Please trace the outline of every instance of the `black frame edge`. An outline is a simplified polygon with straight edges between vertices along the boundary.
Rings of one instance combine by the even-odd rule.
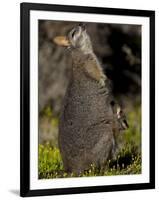
[[[37,196],[42,196],[59,195],[64,195],[75,194],[92,193],[107,192],[111,192],[126,191],[139,190],[154,189],[153,185],[149,183],[140,183],[138,184],[133,184],[115,185],[101,186],[83,187],[77,188],[79,187],[73,188],[69,188],[51,189],[34,190],[30,190],[27,194],[26,197]]]
[[[147,16],[151,16],[155,11],[149,10],[129,9],[118,8],[100,7],[87,6],[67,5],[54,4],[36,3],[31,3],[25,2],[20,4],[24,5],[23,6],[30,10],[35,10],[52,11],[69,12],[87,13],[107,14],[109,15],[109,14],[113,15],[113,14],[117,15],[121,15],[128,16],[128,15],[135,16],[143,16],[143,17]]]
[[[30,120],[29,113],[29,107],[30,103],[29,100],[30,96],[29,79],[29,9],[27,9],[26,4],[20,4],[20,26],[21,24],[20,31],[20,77],[20,108],[20,158],[20,196],[24,197],[25,195],[26,197],[29,192],[30,188],[30,153],[29,155],[30,147],[30,135],[29,131],[30,127],[29,118]]]
[[[154,189],[155,187],[155,12],[154,10],[151,14],[150,19],[150,134],[151,132],[150,137],[150,182]]]

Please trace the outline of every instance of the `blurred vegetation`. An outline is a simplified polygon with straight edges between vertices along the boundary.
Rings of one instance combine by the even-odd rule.
[[[129,112],[128,116],[128,120],[130,125],[130,128],[123,133],[121,133],[117,139],[117,140],[120,145],[116,156],[111,161],[110,159],[107,166],[106,167],[102,169],[97,169],[94,165],[90,166],[90,169],[79,175],[78,176],[82,177],[89,176],[104,176],[113,175],[136,174],[140,174],[141,172],[141,113],[140,106],[137,105],[133,111]],[[59,149],[58,148],[56,141],[50,143],[48,142],[43,144],[39,144],[39,178],[42,179],[56,178],[69,177],[76,177],[77,175],[72,173],[73,174],[69,174],[64,171],[63,165]]]
[[[118,101],[120,105],[124,108],[129,126],[129,129],[117,136],[117,143],[118,145],[116,157],[109,161],[109,163],[106,169],[97,169],[92,165],[89,170],[88,170],[79,176],[94,176],[107,175],[130,174],[137,174],[141,173],[141,25],[115,24],[87,23],[87,31],[90,35],[94,50],[106,74],[112,83],[112,90],[113,94]],[[77,176],[74,174],[67,174],[64,170],[58,146],[58,127],[60,111],[65,93],[70,79],[71,73],[72,63],[70,55],[64,48],[56,46],[53,42],[53,38],[58,35],[66,35],[70,29],[80,22],[75,22],[44,20],[39,20],[39,68],[38,72],[39,78],[38,88],[39,96],[39,178],[52,178]]]
[[[54,114],[50,106],[47,106],[40,112],[39,117],[39,144],[44,144],[48,142],[49,142],[51,146],[57,147],[58,145],[58,131],[59,117],[55,115]]]
[[[92,176],[104,176],[117,175],[136,174],[140,174],[141,172],[141,155],[136,153],[132,154],[132,150],[125,146],[117,156],[117,158],[112,160],[109,160],[108,164],[105,168],[101,169],[96,168],[95,166],[91,165],[89,170],[87,170],[79,175],[78,174],[79,177]],[[58,148],[52,147],[48,144],[46,145],[39,145],[39,179],[60,178],[73,177],[77,177],[76,173],[71,173],[71,174],[64,171],[63,165],[60,153]]]
[[[91,23],[86,23],[86,27],[87,31],[90,36],[92,43],[94,51],[98,58],[104,71],[112,83],[113,94],[120,97],[124,98],[124,96],[130,96],[129,101],[132,101],[132,95],[133,97],[133,102],[140,95],[141,91],[141,25],[117,24]],[[39,72],[39,111],[41,112],[45,107],[49,105],[53,111],[55,115],[59,115],[62,103],[68,83],[70,79],[72,66],[72,62],[70,54],[64,47],[60,47],[53,43],[53,38],[59,35],[67,35],[70,30],[80,22],[59,21],[47,20],[39,20]]]

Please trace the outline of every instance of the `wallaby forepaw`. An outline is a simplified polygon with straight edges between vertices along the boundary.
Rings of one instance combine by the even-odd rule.
[[[105,77],[101,77],[99,81],[100,86],[103,86],[101,87],[105,86],[105,82],[106,78]]]

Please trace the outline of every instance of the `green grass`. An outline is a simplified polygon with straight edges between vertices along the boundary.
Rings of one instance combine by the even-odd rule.
[[[97,169],[94,165],[90,166],[90,169],[79,175],[80,177],[93,176],[106,176],[115,175],[136,174],[140,174],[142,169],[141,168],[141,115],[141,111],[139,106],[136,106],[136,107],[133,111],[129,112],[128,119],[129,124],[130,128],[124,132],[126,133],[120,134],[119,133],[118,141],[120,145],[120,149],[115,159],[109,160],[107,165],[106,167],[102,169]],[[57,146],[52,144],[53,143],[48,143],[44,144],[39,144],[39,163],[38,167],[39,177],[41,179],[58,178],[67,177],[75,177],[78,175],[71,173],[73,174],[69,174],[64,171],[64,169],[61,157],[60,152]]]
[[[90,169],[79,175],[80,177],[91,176],[103,176],[112,175],[133,174],[137,174],[141,173],[141,157],[138,153],[138,155],[133,155],[129,148],[127,148],[121,150],[117,157],[117,159],[111,160],[109,160],[107,169],[98,169],[93,166],[94,165],[90,166]],[[67,174],[64,170],[62,161],[60,153],[58,148],[52,147],[48,144],[44,145],[39,145],[39,179],[47,178],[47,179],[52,178],[73,177],[77,176],[75,175],[77,174]]]

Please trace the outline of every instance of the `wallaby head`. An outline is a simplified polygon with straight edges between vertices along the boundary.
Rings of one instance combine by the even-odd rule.
[[[85,24],[82,23],[72,29],[68,34],[67,36],[58,36],[54,38],[54,42],[58,45],[67,47],[71,49],[76,49],[80,50],[85,54],[91,53],[92,51],[92,46],[90,38],[86,31]]]

